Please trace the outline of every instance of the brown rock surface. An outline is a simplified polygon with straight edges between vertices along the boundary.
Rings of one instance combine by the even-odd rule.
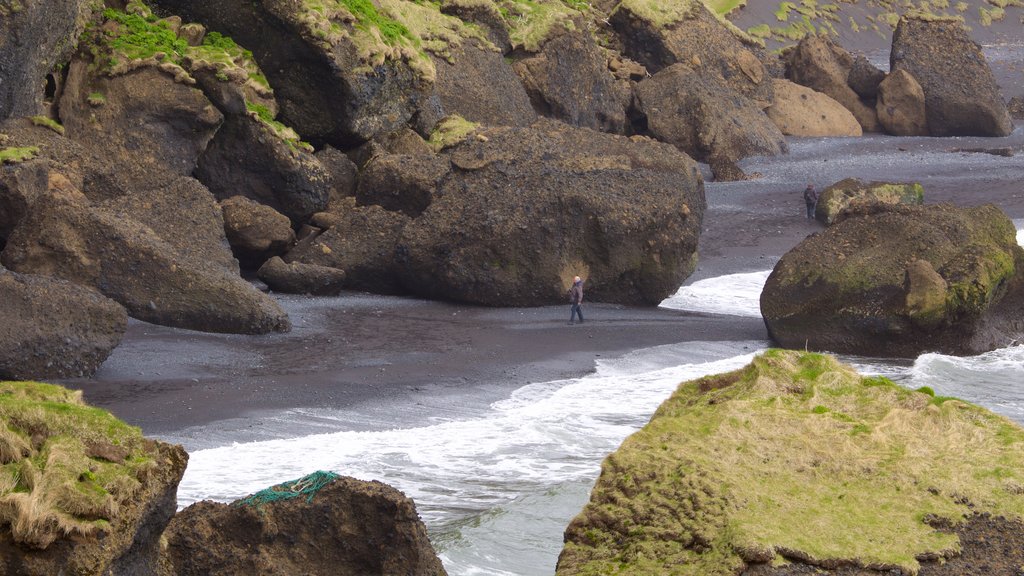
[[[412,500],[393,488],[379,482],[367,482],[345,477],[337,477],[314,493],[300,493],[302,479],[272,487],[279,494],[295,494],[292,498],[260,502],[261,493],[229,505],[205,501],[192,505],[175,516],[165,535],[168,543],[162,576],[206,576],[210,574],[225,576],[320,574],[363,576],[386,575],[443,576],[445,571],[430,543]]]
[[[344,288],[345,272],[339,269],[296,262],[286,263],[280,257],[276,256],[266,261],[259,269],[257,274],[260,280],[266,283],[270,289],[276,292],[299,294],[308,294],[322,296],[331,296],[338,295]]]
[[[775,98],[774,104],[765,110],[766,114],[785,135],[812,137],[835,136],[862,136],[862,128],[850,111],[827,95],[783,79],[773,79]]]
[[[848,83],[851,68],[854,61],[849,53],[826,37],[818,36],[806,36],[796,47],[787,54],[787,78],[795,83],[812,88],[829,96],[851,111],[861,125],[864,132],[879,132],[880,127],[874,108],[866,105]]]
[[[476,42],[467,42],[453,51],[451,61],[435,58],[436,76],[434,91],[441,108],[435,112],[437,121],[446,115],[456,114],[472,122],[500,125],[525,126],[534,121],[536,116],[526,92],[509,63],[495,50],[479,46]]]
[[[887,133],[899,136],[920,136],[929,134],[924,93],[920,85],[908,71],[900,69],[891,73],[879,85],[876,108],[879,120]]]
[[[244,267],[257,267],[271,257],[278,256],[288,250],[295,243],[295,235],[288,218],[271,208],[242,196],[235,196],[219,203],[223,212],[225,233],[234,253]]]
[[[432,154],[426,155],[409,156],[405,155],[380,155],[375,157],[365,165],[360,175],[356,195],[357,202],[361,205],[378,205],[388,210],[401,212],[412,218],[416,217],[428,208],[451,170],[451,162],[445,157]]]

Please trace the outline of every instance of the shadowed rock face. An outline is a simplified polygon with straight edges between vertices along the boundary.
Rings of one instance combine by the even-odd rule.
[[[770,276],[761,295],[761,310],[770,334],[781,346],[877,356],[914,357],[922,353],[975,354],[1005,346],[1024,335],[1024,251],[1017,245],[1013,224],[997,207],[957,208],[948,205],[926,206],[886,205],[877,203],[848,208],[832,227],[805,240],[781,259]]]
[[[892,70],[904,70],[910,73],[923,89],[928,129],[932,136],[1006,136],[1012,132],[1013,125],[990,68],[978,44],[972,41],[962,23],[951,19],[930,20],[904,16],[900,21],[894,33],[890,61]]]
[[[411,292],[425,297],[501,306],[529,306],[562,302],[573,275],[587,278],[588,300],[655,305],[675,291],[695,267],[696,243],[704,208],[703,184],[693,161],[672,147],[643,138],[632,139],[568,127],[558,122],[542,121],[524,129],[488,128],[446,152],[454,168],[428,209],[406,226],[397,250],[401,283]]]
[[[526,126],[535,120],[536,116],[526,92],[512,68],[499,52],[479,46],[476,42],[467,42],[453,51],[451,62],[434,57],[436,76],[433,89],[440,106],[441,116],[456,114],[470,121],[495,125]]]
[[[269,258],[282,254],[295,243],[295,235],[288,218],[269,207],[258,203],[243,196],[236,196],[221,202],[227,239],[243,266],[257,268]]]
[[[228,576],[313,574],[442,576],[446,573],[427,537],[426,530],[411,500],[395,489],[379,482],[367,482],[340,476],[313,494],[271,502],[251,504],[239,501],[229,505],[205,501],[190,506],[177,515],[168,528],[166,557],[171,568],[160,576],[205,576],[209,574]],[[293,483],[274,487],[289,491]]]
[[[91,3],[87,0],[55,0],[46,2],[0,2],[0,121],[12,117],[37,115],[42,112],[47,76],[51,71],[58,75],[56,65],[67,61],[92,9]]]
[[[92,290],[61,280],[10,272],[0,267],[0,343],[0,379],[32,380],[91,376],[119,343],[127,327],[127,314],[122,307]]]

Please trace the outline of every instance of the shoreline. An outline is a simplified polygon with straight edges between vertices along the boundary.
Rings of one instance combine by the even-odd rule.
[[[87,403],[106,409],[152,436],[177,438],[194,447],[203,445],[203,427],[219,422],[234,441],[263,440],[262,419],[290,409],[315,408],[374,411],[426,403],[443,412],[448,406],[466,411],[493,401],[526,384],[581,376],[593,372],[597,358],[617,357],[642,348],[692,341],[739,341],[768,340],[762,319],[590,303],[585,306],[586,324],[567,327],[569,305],[528,308],[489,308],[407,298],[351,293],[335,298],[275,296],[292,317],[294,328],[290,334],[247,336],[198,333],[132,321],[124,340],[93,378],[60,382],[84,392]],[[824,226],[806,219],[800,192],[809,180],[822,188],[845,177],[892,181],[915,180],[925,184],[925,203],[950,202],[964,206],[995,202],[1013,219],[1024,218],[1024,128],[1019,121],[1014,134],[1006,138],[900,138],[876,135],[847,139],[790,139],[791,153],[777,158],[748,158],[740,167],[759,178],[737,183],[706,183],[707,208],[700,244],[700,260],[694,274],[683,284],[722,275],[771,269],[785,252]],[[1012,157],[949,151],[956,148],[992,148],[1008,146],[1020,151]],[[372,417],[359,424],[372,430]],[[419,419],[432,416],[420,409]]]

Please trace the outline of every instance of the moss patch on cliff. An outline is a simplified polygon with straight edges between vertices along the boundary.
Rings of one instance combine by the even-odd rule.
[[[276,120],[274,115],[269,108],[258,103],[246,102],[247,111],[251,117],[257,120],[272,131],[275,135],[286,143],[293,150],[301,150],[310,153],[314,152],[312,145],[301,140],[300,136],[291,128]]]
[[[5,164],[14,164],[30,160],[36,157],[40,151],[38,147],[34,146],[26,147],[8,147],[0,149],[0,165]]]
[[[84,405],[80,394],[54,385],[29,382],[0,382],[0,525],[10,530],[15,541],[28,547],[45,548],[61,535],[91,536],[108,527],[122,506],[141,486],[139,479],[153,465],[140,430],[123,423],[105,411]]]
[[[657,410],[651,421],[605,460],[590,502],[566,530],[566,545],[559,560],[558,574],[733,574],[746,563],[799,561],[818,566],[868,566],[917,573],[919,557],[946,558],[960,547],[953,530],[970,514],[987,513],[1019,521],[1024,516],[1024,429],[986,410],[960,401],[904,389],[882,377],[863,377],[829,356],[771,349],[741,370],[685,383]]]
[[[434,150],[435,152],[439,152],[446,148],[453,146],[463,141],[475,130],[479,127],[479,124],[471,122],[458,115],[451,115],[439,122],[430,136],[428,143]]]

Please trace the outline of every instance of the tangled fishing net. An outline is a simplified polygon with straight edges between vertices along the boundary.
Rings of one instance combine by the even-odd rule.
[[[247,505],[257,507],[268,503],[297,498],[303,496],[307,496],[307,502],[311,502],[316,493],[339,477],[336,473],[321,471],[316,471],[299,479],[275,485],[260,491],[236,502],[235,505]]]

